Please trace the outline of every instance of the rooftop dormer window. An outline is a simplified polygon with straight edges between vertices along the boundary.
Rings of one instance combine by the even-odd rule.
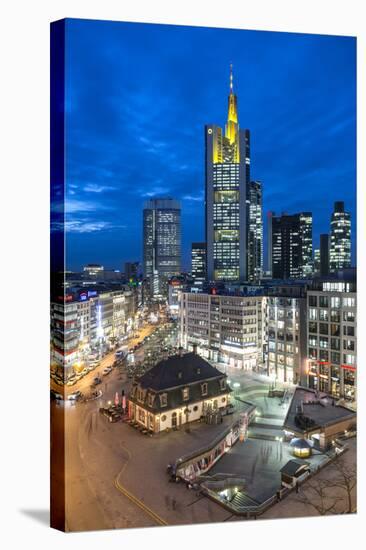
[[[168,394],[164,393],[159,396],[160,400],[160,406],[162,407],[166,407],[167,405],[167,395]]]
[[[226,379],[224,378],[222,379],[220,379],[220,388],[221,390],[225,390],[226,388]]]
[[[183,401],[188,401],[189,399],[189,388],[187,387],[188,388],[183,388],[182,393],[183,397]]]
[[[202,383],[201,386],[201,390],[202,396],[206,396],[208,393],[208,384],[206,383]]]

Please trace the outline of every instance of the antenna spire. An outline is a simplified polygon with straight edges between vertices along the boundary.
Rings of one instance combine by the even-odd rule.
[[[230,65],[230,93],[233,93],[233,66],[231,62]]]

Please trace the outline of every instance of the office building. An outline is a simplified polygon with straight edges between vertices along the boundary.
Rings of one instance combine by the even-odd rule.
[[[306,362],[306,302],[305,287],[285,285],[281,287],[273,287],[267,289],[268,296],[266,302],[266,314],[267,326],[266,341],[268,348],[268,354],[266,354],[267,366],[267,374],[273,379],[280,382],[299,383],[302,371]]]
[[[247,280],[250,282],[257,282],[261,279],[263,271],[263,224],[262,201],[262,184],[258,181],[253,181],[248,184],[247,190],[248,192],[247,207],[247,223],[248,227],[247,236],[248,240],[247,245]]]
[[[269,243],[270,251],[269,256],[272,263],[271,266],[272,277],[275,279],[299,279],[311,276],[313,269],[312,246],[312,215],[309,211],[291,215],[283,214],[277,217],[274,213],[270,213],[269,224],[271,225],[270,234],[271,239]]]
[[[152,299],[159,299],[167,294],[167,282],[171,277],[180,273],[181,269],[181,209],[179,201],[168,198],[163,198],[159,199],[152,199],[145,202],[143,213],[143,263],[144,277],[150,282],[150,290]]]
[[[357,320],[356,316],[357,298],[356,282],[354,277],[349,280],[332,278],[314,281],[307,293],[307,355],[308,363],[301,383],[309,388],[332,394],[335,398],[341,397],[351,401],[356,400],[357,345]]]
[[[206,243],[202,242],[196,242],[192,243],[191,256],[191,271],[192,277],[194,281],[194,285],[202,287],[206,279]]]
[[[329,252],[329,264],[330,272],[334,272],[351,266],[351,222],[350,213],[344,211],[344,202],[339,201],[334,203],[334,210],[331,217],[330,249]]]
[[[263,296],[245,296],[182,292],[180,308],[180,342],[182,347],[187,350],[192,350],[195,344],[200,355],[216,362],[222,362],[231,366],[246,370],[259,369],[263,367],[263,354],[265,301]]]
[[[329,234],[320,234],[320,248],[319,267],[320,277],[324,277],[328,276],[329,272]]]
[[[205,126],[205,215],[207,254],[207,277],[209,281],[233,281],[246,280],[247,272],[247,213],[246,206],[249,177],[250,158],[249,153],[249,131],[239,129],[237,105],[237,98],[233,90],[233,77],[231,69],[230,76],[230,88],[228,100],[228,115],[225,130],[218,126],[211,124]]]
[[[318,248],[313,250],[313,273],[319,275],[320,273],[320,249]]]
[[[139,262],[135,261],[137,262],[125,262],[124,272],[125,278],[128,281],[136,281],[138,277],[139,263]]]

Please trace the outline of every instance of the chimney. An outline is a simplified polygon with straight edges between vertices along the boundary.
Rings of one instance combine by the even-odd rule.
[[[195,342],[193,345],[193,353],[196,354],[197,354],[197,345]]]

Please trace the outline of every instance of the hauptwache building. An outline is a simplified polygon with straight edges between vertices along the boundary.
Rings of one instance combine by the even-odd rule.
[[[198,420],[209,413],[219,414],[225,410],[229,403],[231,389],[228,385],[226,375],[221,372],[196,353],[192,352],[173,356],[160,362],[154,367],[134,382],[129,396],[128,405],[130,418],[148,430],[157,433],[169,429],[177,429],[184,424]]]

